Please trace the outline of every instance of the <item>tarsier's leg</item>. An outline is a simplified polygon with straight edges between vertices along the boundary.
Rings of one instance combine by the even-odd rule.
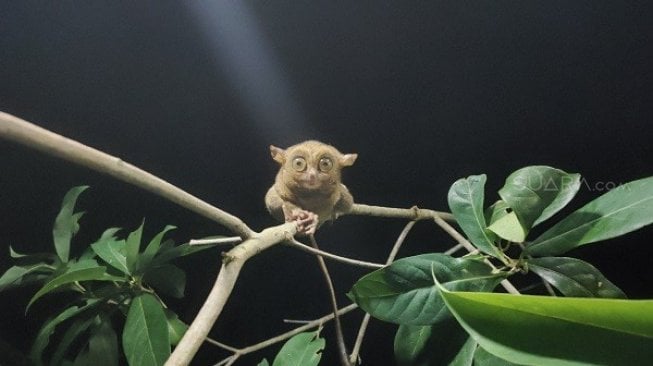
[[[283,203],[282,207],[284,214],[286,222],[296,221],[298,226],[298,233],[301,234],[310,235],[314,234],[317,228],[319,221],[318,215],[310,211],[304,210],[294,205],[287,203]]]

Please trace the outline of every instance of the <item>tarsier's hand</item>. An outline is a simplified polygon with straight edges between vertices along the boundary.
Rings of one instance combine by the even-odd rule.
[[[285,218],[287,222],[293,222],[293,221],[297,223],[298,234],[312,235],[316,232],[318,225],[319,219],[318,215],[310,211],[305,210],[296,208],[285,213]]]

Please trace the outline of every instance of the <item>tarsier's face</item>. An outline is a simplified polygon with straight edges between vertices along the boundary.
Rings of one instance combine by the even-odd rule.
[[[330,151],[329,146],[322,146],[322,148],[314,149],[299,146],[287,150],[286,155],[285,170],[290,173],[294,181],[298,187],[308,190],[318,190],[323,189],[335,184],[339,180],[340,170],[338,163],[339,153],[336,151]]]
[[[334,147],[315,140],[310,140],[291,146],[285,150],[274,146],[270,146],[272,158],[281,165],[280,177],[283,184],[288,188],[316,192],[329,193],[338,188],[340,183],[341,171],[343,167],[351,166],[357,158],[357,154],[342,154]]]

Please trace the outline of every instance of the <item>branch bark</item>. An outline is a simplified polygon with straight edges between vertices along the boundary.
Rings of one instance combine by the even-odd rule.
[[[229,229],[244,239],[253,236],[254,231],[238,218],[218,208],[207,203],[158,177],[120,159],[40,127],[10,114],[0,112],[0,137],[13,141],[26,146],[108,175],[151,192],[216,222]]]
[[[285,244],[311,254],[334,260],[340,262],[360,267],[368,268],[377,269],[384,267],[386,265],[376,263],[353,259],[336,255],[325,251],[308,246],[294,239],[290,238],[289,240],[284,243]]]
[[[292,222],[266,229],[235,247],[223,255],[223,263],[215,283],[202,307],[177,346],[164,365],[169,366],[188,365],[207,336],[220,314],[234,287],[243,266],[248,259],[270,247],[285,240],[287,236],[296,234],[296,223]]]
[[[377,206],[356,203],[352,206],[351,210],[343,215],[356,215],[371,216],[391,218],[401,218],[411,220],[420,220],[431,219],[434,217],[438,217],[446,221],[455,222],[455,218],[451,213],[432,210],[430,209],[421,209],[416,206],[408,209],[404,208],[397,208]]]

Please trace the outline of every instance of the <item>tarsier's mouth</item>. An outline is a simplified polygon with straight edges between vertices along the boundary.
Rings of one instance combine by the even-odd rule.
[[[321,182],[319,180],[315,179],[301,179],[303,180],[299,180],[299,184],[304,187],[307,188],[316,188],[320,186],[321,184]]]

